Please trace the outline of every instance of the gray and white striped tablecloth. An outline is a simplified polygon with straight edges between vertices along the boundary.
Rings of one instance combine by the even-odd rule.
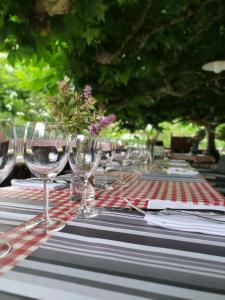
[[[63,299],[67,300],[74,299],[108,299],[192,299],[225,299],[225,239],[221,237],[180,232],[148,226],[142,216],[132,212],[108,210],[103,210],[101,214],[95,219],[71,221],[61,232],[56,233],[50,239],[31,255],[3,276],[0,280],[0,299],[12,300],[17,299]]]

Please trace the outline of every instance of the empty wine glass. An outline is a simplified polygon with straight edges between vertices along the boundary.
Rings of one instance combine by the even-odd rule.
[[[0,120],[0,183],[4,181],[11,172],[15,164],[16,160],[16,134],[14,124],[9,120]],[[7,255],[11,250],[11,246],[8,242],[3,239],[4,240],[0,240],[0,258],[1,258]]]
[[[134,147],[130,147],[127,152],[127,156],[126,160],[130,162],[131,166],[131,170],[135,173],[138,172],[136,168],[136,167],[138,160],[139,156],[139,152],[137,148],[133,146]]]
[[[110,166],[112,163],[114,156],[113,146],[111,142],[107,141],[102,141],[101,144],[102,154],[100,162],[100,166],[102,167],[103,171],[104,183],[103,188],[104,186],[104,189],[108,190],[112,189],[112,187],[108,185],[107,176],[107,166]]]
[[[94,175],[100,162],[101,156],[101,145],[97,138],[90,136],[78,135],[72,137],[70,142],[69,161],[73,173],[72,177],[76,179],[75,185],[76,192],[81,201],[80,211],[77,215],[77,218],[88,218],[96,216],[98,213],[98,211],[93,204],[95,199],[95,192]],[[71,213],[77,212],[76,208]]]
[[[164,147],[162,146],[155,145],[153,149],[153,154],[154,162],[158,169],[158,171],[160,171],[164,172],[163,163],[165,152]]]
[[[57,231],[64,227],[65,223],[61,220],[56,218],[51,218],[49,214],[49,196],[47,182],[61,172],[65,166],[68,160],[68,142],[66,133],[59,124],[53,124],[38,122],[36,124],[28,123],[26,127],[24,141],[24,159],[28,168],[32,173],[43,181],[44,210],[41,217],[30,221],[27,225],[27,229],[31,229],[49,231]]]
[[[120,177],[120,185],[121,185],[125,186],[126,184],[123,180],[123,169],[124,163],[126,160],[127,154],[122,141],[118,141],[115,145],[115,151],[113,155],[113,160],[114,160],[119,163]]]

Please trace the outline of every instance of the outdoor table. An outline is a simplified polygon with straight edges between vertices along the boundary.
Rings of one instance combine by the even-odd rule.
[[[185,160],[197,163],[215,163],[215,161],[214,157],[210,155],[206,155],[200,154],[194,155],[187,153],[173,153],[170,158],[172,159]]]
[[[25,229],[25,222],[34,217],[41,212],[42,191],[15,187],[1,188],[0,195],[1,229],[6,232],[6,237],[13,246],[13,250],[9,256],[0,260],[0,299],[131,299],[225,299],[225,241],[223,237],[184,232],[160,228],[147,225],[141,214],[129,210],[128,204],[122,198],[128,197],[132,203],[143,209],[147,208],[148,199],[169,199],[175,201],[201,203],[219,205],[225,205],[225,198],[205,181],[201,182],[182,182],[159,180],[140,180],[139,176],[131,173],[126,173],[125,180],[130,185],[126,187],[115,187],[113,191],[97,191],[97,205],[103,209],[97,218],[78,220],[71,218],[69,213],[72,208],[77,205],[69,201],[69,190],[52,190],[50,197],[53,206],[50,211],[51,215],[59,217],[68,222],[64,229],[53,234],[39,234]]]

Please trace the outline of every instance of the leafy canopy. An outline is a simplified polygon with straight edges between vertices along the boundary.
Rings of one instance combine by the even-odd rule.
[[[111,112],[115,112],[121,121],[121,125],[132,129],[145,127],[148,122],[156,126],[162,121],[173,121],[176,117],[186,121],[191,120],[202,125],[212,123],[216,125],[223,123],[225,119],[224,112],[225,77],[224,73],[219,74],[207,73],[201,70],[202,65],[209,61],[224,59],[225,35],[225,9],[223,0],[159,0],[117,0],[113,1],[99,0],[57,0],[53,1],[47,0],[26,1],[2,0],[0,4],[0,50],[8,51],[8,60],[15,65],[18,61],[22,61],[26,58],[35,61],[44,61],[58,71],[52,78],[56,81],[63,78],[65,74],[74,79],[75,84],[83,87],[86,83],[93,85],[96,98]],[[52,6],[58,4],[57,9]]]

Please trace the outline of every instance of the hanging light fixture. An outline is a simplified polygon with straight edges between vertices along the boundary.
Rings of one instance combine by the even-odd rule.
[[[225,60],[220,60],[222,61],[215,61],[207,63],[202,66],[202,70],[216,73],[217,74],[218,74],[225,70]]]

